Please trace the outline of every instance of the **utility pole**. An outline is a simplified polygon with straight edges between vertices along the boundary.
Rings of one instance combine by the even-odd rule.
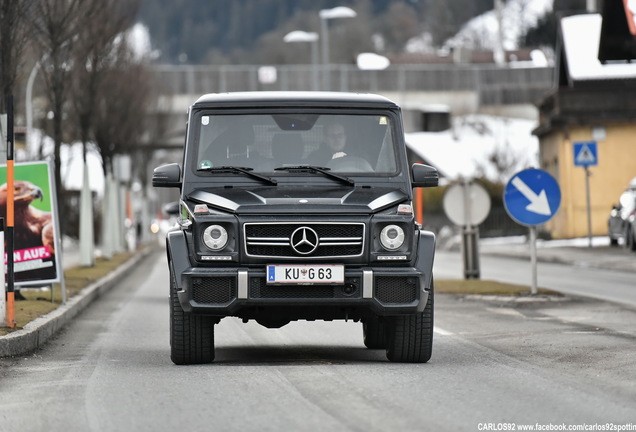
[[[497,35],[495,46],[493,54],[494,60],[496,65],[501,65],[505,64],[505,53],[503,43],[503,7],[502,0],[495,0],[495,12],[498,26]]]

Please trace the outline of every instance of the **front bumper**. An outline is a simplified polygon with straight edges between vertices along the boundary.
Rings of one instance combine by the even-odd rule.
[[[233,316],[250,319],[279,317],[281,321],[299,319],[355,319],[376,316],[406,315],[423,311],[426,306],[431,285],[435,245],[435,236],[429,231],[420,231],[417,241],[417,253],[414,265],[382,267],[346,265],[345,270],[345,283],[337,285],[267,285],[265,278],[265,265],[223,267],[193,266],[189,257],[187,241],[182,232],[176,230],[169,233],[167,237],[168,262],[176,276],[176,290],[182,308],[188,312],[224,317]]]
[[[261,314],[270,309],[288,315],[290,319],[336,319],[342,317],[363,317],[370,313],[381,316],[409,314],[423,311],[428,298],[425,274],[412,267],[388,268],[353,268],[345,270],[345,283],[332,285],[269,285],[266,281],[265,268],[196,268],[190,267],[181,273],[180,287],[177,292],[180,303],[184,310],[188,312],[224,317],[228,316],[249,317],[256,313]]]

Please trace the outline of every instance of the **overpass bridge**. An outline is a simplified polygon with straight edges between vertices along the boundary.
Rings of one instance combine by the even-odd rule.
[[[197,66],[189,65],[157,65],[152,67],[158,99],[154,126],[159,142],[153,143],[158,147],[182,146],[185,119],[184,114],[188,106],[201,95],[207,93],[238,91],[283,90],[322,90],[320,77],[327,73],[330,87],[325,90],[378,93],[392,99],[404,109],[405,127],[407,131],[421,130],[421,113],[444,106],[454,115],[484,112],[502,115],[535,119],[537,115],[535,104],[554,84],[554,68],[526,66],[522,63],[503,66],[466,64],[417,65],[397,64],[383,70],[360,70],[354,65],[330,65],[328,69],[317,65],[282,65],[270,66],[248,65]]]

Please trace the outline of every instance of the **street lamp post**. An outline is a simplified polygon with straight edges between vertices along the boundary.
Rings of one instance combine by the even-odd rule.
[[[312,80],[312,90],[316,91],[319,89],[318,76],[318,57],[317,42],[319,38],[318,34],[314,32],[296,31],[292,31],[284,36],[283,40],[287,43],[302,42],[309,42],[311,46]]]
[[[47,55],[45,55],[36,63],[32,69],[28,78],[26,89],[26,98],[25,102],[26,114],[26,123],[25,144],[27,153],[30,158],[34,156],[30,141],[32,136],[33,126],[33,110],[32,91],[35,79],[41,67],[42,62],[46,59]]]
[[[350,8],[341,6],[331,9],[326,9],[320,10],[319,14],[321,21],[321,36],[323,73],[323,90],[330,90],[329,42],[328,29],[328,20],[342,18],[352,18],[357,16],[356,12]]]

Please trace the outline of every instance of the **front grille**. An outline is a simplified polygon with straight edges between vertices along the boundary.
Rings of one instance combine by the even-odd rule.
[[[375,293],[376,297],[380,302],[390,304],[396,304],[411,303],[415,301],[417,297],[417,292],[418,286],[415,279],[410,277],[380,276],[376,276],[375,281]]]
[[[344,298],[360,298],[360,288],[346,280],[344,284],[348,287],[346,292],[342,285],[268,285],[264,277],[250,277],[249,294],[250,298],[257,299],[321,299]]]
[[[364,235],[365,225],[361,223],[266,223],[262,224],[254,223],[245,223],[244,228],[245,249],[248,255],[254,257],[291,258],[324,257],[353,257],[362,255],[364,244]],[[303,226],[311,230],[317,235],[317,245],[314,250],[307,252],[299,248],[295,250],[292,244],[292,234]]]
[[[232,277],[207,277],[205,278],[193,278],[192,280],[193,300],[198,303],[219,304],[227,303],[237,297],[236,278]]]

